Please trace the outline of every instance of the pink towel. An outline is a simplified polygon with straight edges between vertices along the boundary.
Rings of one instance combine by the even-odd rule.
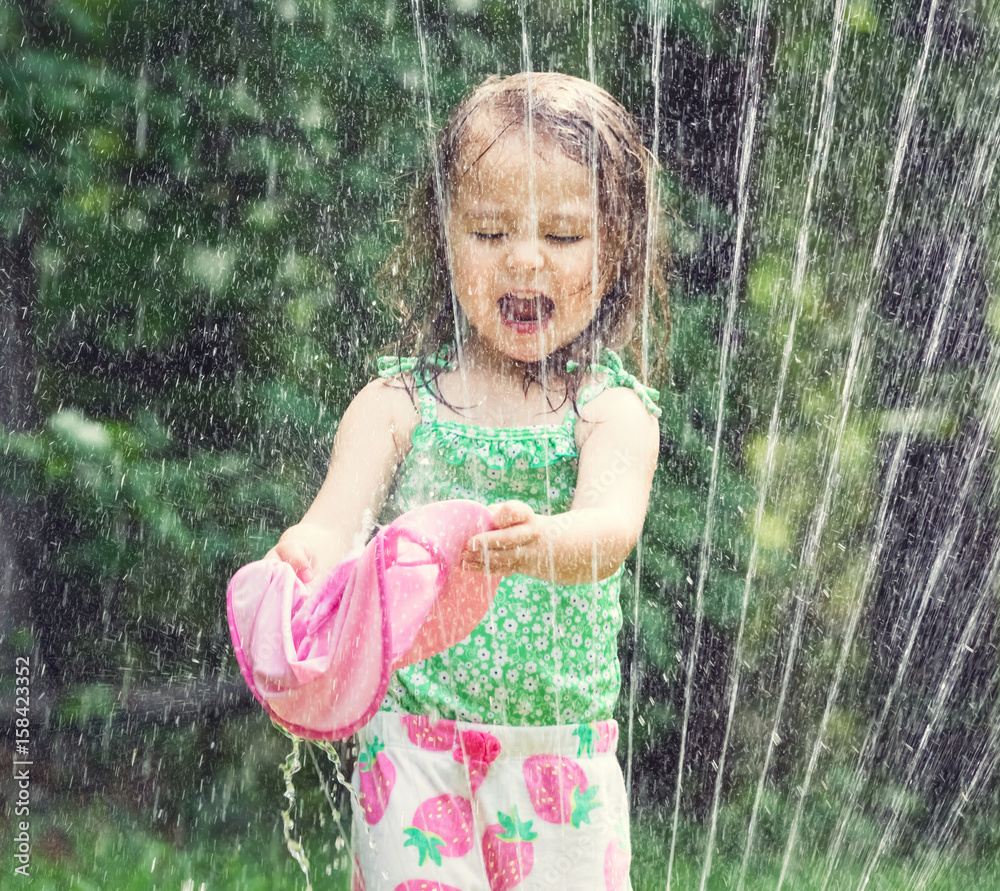
[[[298,736],[319,739],[343,739],[368,722],[384,698],[392,671],[447,649],[468,635],[480,623],[495,595],[501,577],[463,571],[458,559],[468,538],[492,528],[490,511],[472,501],[454,500],[432,504],[407,513],[379,531],[362,551],[349,554],[332,570],[317,592],[311,593],[288,564],[271,558],[246,565],[235,574],[228,587],[228,621],[242,675],[253,693],[274,720]]]

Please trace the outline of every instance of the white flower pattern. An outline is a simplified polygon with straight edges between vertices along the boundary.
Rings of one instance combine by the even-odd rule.
[[[525,575],[503,578],[492,606],[481,624],[456,647],[395,672],[383,709],[477,721],[537,725],[591,721],[610,717],[621,685],[616,638],[622,623],[619,573],[588,586],[553,586]],[[484,428],[437,419],[437,402],[425,382],[418,380],[416,390],[422,421],[413,434],[413,446],[397,473],[389,505],[400,513],[436,501],[462,497],[488,504],[516,498],[529,504],[539,514],[555,514],[569,509],[575,492],[578,462],[574,433],[575,413],[571,409],[562,425],[543,427]],[[577,403],[582,405],[606,387],[625,386],[636,390],[653,413],[652,395],[621,369],[620,359],[609,353],[593,370],[599,381],[581,390]],[[403,358],[380,362],[383,377],[414,370],[414,360]]]

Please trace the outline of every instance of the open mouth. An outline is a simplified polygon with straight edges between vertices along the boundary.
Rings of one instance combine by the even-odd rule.
[[[518,333],[530,333],[535,332],[545,326],[555,309],[555,305],[551,299],[541,294],[524,296],[518,296],[511,294],[506,294],[499,301],[499,311],[504,325],[513,329]]]

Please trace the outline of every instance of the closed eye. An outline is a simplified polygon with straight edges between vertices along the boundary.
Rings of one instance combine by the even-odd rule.
[[[486,241],[495,241],[503,238],[505,233],[501,232],[491,232],[477,231],[472,233],[477,240]]]
[[[551,242],[558,244],[572,244],[581,241],[583,237],[582,235],[555,235],[551,234],[546,236],[546,239]]]

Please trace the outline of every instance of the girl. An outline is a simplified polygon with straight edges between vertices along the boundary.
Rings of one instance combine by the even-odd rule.
[[[380,359],[380,377],[357,394],[339,425],[327,479],[302,521],[284,532],[274,552],[305,581],[322,578],[377,515],[385,520],[431,501],[465,497],[491,506],[493,529],[466,542],[464,566],[504,577],[490,611],[470,636],[449,650],[396,672],[379,714],[359,733],[354,824],[354,887],[368,890],[628,888],[629,830],[624,784],[615,753],[617,727],[611,716],[621,682],[615,641],[622,622],[618,591],[623,565],[642,528],[658,450],[656,394],[626,372],[612,347],[628,346],[649,292],[666,305],[658,209],[652,200],[654,167],[631,117],[608,93],[587,82],[554,73],[488,79],[460,104],[441,135],[433,174],[411,204],[406,242],[386,267],[390,286],[404,303],[414,296],[404,355]]]

